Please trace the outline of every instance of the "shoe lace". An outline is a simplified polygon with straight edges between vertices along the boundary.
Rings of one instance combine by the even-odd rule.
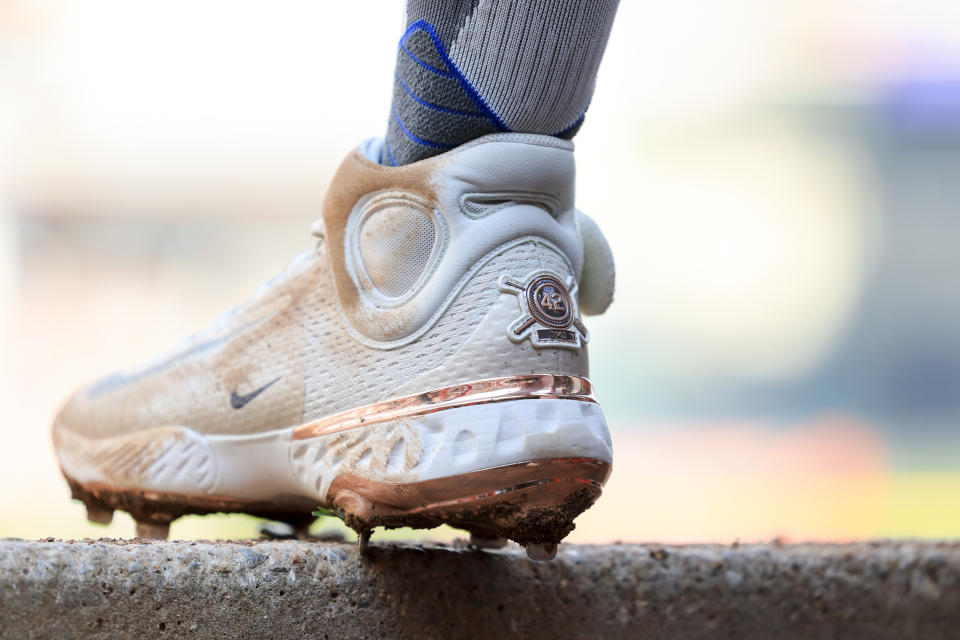
[[[204,331],[186,336],[181,342],[186,344],[198,339],[202,334],[221,327],[227,326],[232,318],[264,295],[281,281],[288,277],[302,265],[310,259],[311,255],[319,251],[325,240],[325,229],[322,218],[312,223],[310,230],[311,234],[320,240],[313,249],[307,249],[299,253],[286,265],[282,271],[257,287],[249,299],[237,306],[222,312],[217,316],[213,320]]]

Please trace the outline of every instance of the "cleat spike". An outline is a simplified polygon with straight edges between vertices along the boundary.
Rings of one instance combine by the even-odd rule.
[[[358,542],[359,546],[359,552],[361,556],[368,556],[370,548],[369,544],[371,536],[371,530],[366,529],[359,533],[359,538]]]
[[[531,543],[526,546],[526,551],[529,558],[534,561],[541,562],[549,561],[554,559],[557,553],[557,543]]]
[[[170,522],[144,521],[137,521],[136,526],[136,537],[143,539],[147,539],[166,540],[169,534]]]
[[[91,522],[104,525],[108,525],[112,522],[114,510],[103,503],[99,501],[91,500],[85,503],[87,514],[87,519]]]
[[[500,549],[507,545],[508,542],[507,538],[501,537],[486,537],[475,534],[471,532],[470,537],[470,545],[478,549]]]
[[[270,539],[289,540],[300,540],[302,541],[311,539],[309,529],[314,519],[311,518],[307,519],[299,519],[276,522],[263,522],[258,527],[258,533],[262,536]]]
[[[257,533],[264,537],[274,540],[310,540],[310,526],[316,518],[309,516],[305,518],[293,518],[289,520],[283,520],[279,522],[261,522],[257,529]]]
[[[262,522],[258,527],[258,533],[265,538],[277,540],[287,540],[296,538],[296,533],[295,528],[284,522]]]
[[[293,532],[293,536],[296,540],[305,541],[311,538],[309,531],[310,526],[314,520],[310,519],[289,524],[291,525]]]

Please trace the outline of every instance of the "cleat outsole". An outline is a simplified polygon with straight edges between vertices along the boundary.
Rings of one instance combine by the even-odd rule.
[[[349,475],[339,476],[331,486],[326,507],[336,512],[358,535],[361,556],[370,553],[370,532],[375,527],[397,528],[402,527],[431,528],[444,524],[469,531],[474,547],[490,549],[502,547],[508,539],[525,546],[531,559],[548,560],[556,554],[556,545],[574,529],[574,519],[596,501],[610,472],[610,464],[601,460],[581,458],[556,458],[487,469],[451,477],[403,484],[380,483]],[[166,538],[171,522],[182,515],[222,512],[241,512],[285,523],[277,526],[262,525],[259,532],[270,537],[309,538],[308,529],[314,519],[311,513],[318,506],[315,501],[304,497],[285,504],[247,501],[225,497],[177,494],[116,487],[100,484],[83,485],[67,477],[75,497],[99,514],[120,510],[128,511],[137,522],[137,535],[142,538]]]

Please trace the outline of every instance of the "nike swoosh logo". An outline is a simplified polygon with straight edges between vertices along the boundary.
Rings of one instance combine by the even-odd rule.
[[[257,389],[247,394],[239,395],[235,388],[232,392],[230,402],[232,408],[240,410],[269,387],[281,379],[279,377]]]

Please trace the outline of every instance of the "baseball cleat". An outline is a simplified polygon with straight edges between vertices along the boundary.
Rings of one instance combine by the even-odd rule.
[[[244,512],[288,523],[302,536],[318,506],[335,512],[367,542],[372,527],[432,527],[445,523],[469,531],[479,542],[508,538],[526,546],[535,559],[549,559],[580,513],[598,498],[611,470],[612,450],[607,426],[588,377],[587,332],[581,313],[602,313],[613,297],[613,261],[599,228],[573,205],[574,162],[571,142],[545,136],[495,133],[426,160],[399,167],[378,165],[381,141],[369,140],[345,158],[326,196],[315,247],[298,255],[281,274],[260,287],[247,303],[224,314],[170,352],[140,367],[111,374],[79,390],[57,414],[52,428],[56,454],[75,498],[85,502],[90,520],[107,523],[116,508],[133,514],[139,537],[166,537],[171,520],[185,514]]]

